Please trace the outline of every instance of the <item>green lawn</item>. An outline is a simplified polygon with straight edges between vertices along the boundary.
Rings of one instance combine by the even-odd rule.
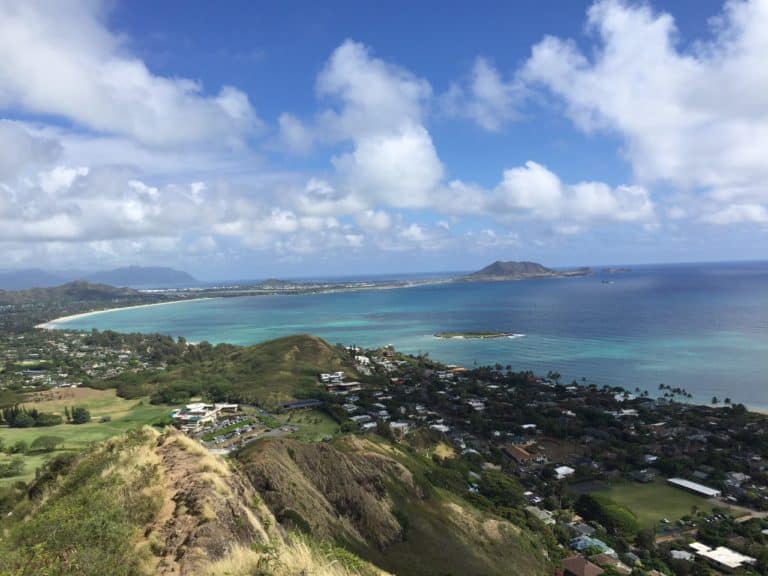
[[[695,505],[700,511],[710,511],[713,507],[706,499],[669,485],[662,478],[655,481],[648,484],[630,482],[615,484],[600,492],[620,504],[630,509],[636,514],[641,527],[648,528],[656,525],[660,528],[662,519],[666,518],[674,523],[685,515],[690,515]]]
[[[339,426],[332,418],[322,411],[316,410],[302,410],[300,411],[292,411],[287,414],[279,416],[279,420],[284,424],[292,424],[298,426],[299,430],[292,436],[298,439],[311,442],[323,440],[324,438],[331,437],[337,434],[339,430]]]
[[[137,400],[126,400],[115,396],[115,390],[100,391],[92,390],[84,390],[71,398],[30,403],[24,404],[49,412],[63,413],[63,405],[75,405],[87,407],[93,416],[90,422],[78,425],[64,424],[49,427],[19,428],[0,427],[0,436],[5,446],[13,445],[20,440],[30,445],[38,436],[54,436],[64,439],[57,451],[48,454],[34,453],[25,455],[25,469],[23,475],[10,478],[0,479],[0,484],[7,484],[20,480],[28,481],[33,478],[35,470],[48,458],[60,451],[79,451],[92,442],[101,441],[139,426],[156,423],[166,414],[170,412],[171,407],[150,405],[147,399]],[[111,416],[111,422],[99,422],[101,416]]]

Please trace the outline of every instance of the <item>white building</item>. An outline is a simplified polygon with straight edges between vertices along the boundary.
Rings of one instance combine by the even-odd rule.
[[[754,565],[757,561],[756,559],[739,553],[726,547],[721,546],[713,549],[703,543],[693,542],[689,546],[695,551],[696,555],[707,560],[718,568],[730,572],[738,569],[745,565]]]
[[[560,466],[554,469],[557,480],[561,480],[566,478],[574,474],[576,470],[571,467],[567,466]]]
[[[722,495],[721,491],[695,482],[679,478],[671,478],[667,480],[670,484],[709,498],[716,498]]]

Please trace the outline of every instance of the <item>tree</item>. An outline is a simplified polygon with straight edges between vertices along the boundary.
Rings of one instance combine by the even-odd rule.
[[[89,422],[91,420],[91,416],[89,410],[84,407],[74,407],[71,412],[72,424],[81,424]]]
[[[28,444],[22,440],[18,440],[13,446],[9,446],[7,452],[10,454],[22,454],[26,452],[28,448]]]
[[[17,476],[23,472],[24,466],[24,458],[17,456],[8,461],[0,462],[0,478],[7,478]]]
[[[577,513],[590,520],[594,520],[605,526],[609,533],[626,537],[634,537],[640,528],[636,517],[632,511],[603,495],[597,494],[583,494],[577,500],[574,506]]]
[[[559,372],[550,370],[549,372],[548,370],[547,378],[552,381],[556,384],[559,384],[560,378],[561,380],[561,375]]]
[[[22,428],[35,427],[35,418],[26,412],[19,412],[13,419],[8,422],[11,427]]]
[[[717,405],[719,402],[718,398],[715,396],[713,396],[711,402],[712,405]]]
[[[33,441],[30,447],[32,451],[52,452],[63,442],[62,438],[55,436],[40,436]]]

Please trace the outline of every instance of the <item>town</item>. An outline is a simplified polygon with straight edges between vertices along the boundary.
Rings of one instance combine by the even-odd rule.
[[[338,345],[335,349],[346,369],[315,373],[312,387],[298,398],[272,405],[240,399],[180,396],[190,401],[173,404],[162,391],[151,397],[162,422],[175,425],[217,454],[227,455],[259,439],[283,436],[319,441],[344,433],[374,434],[404,445],[429,448],[440,472],[435,482],[480,507],[488,505],[485,477],[498,472],[510,479],[511,500],[529,525],[547,536],[565,575],[635,574],[764,573],[768,567],[768,418],[726,398],[703,405],[693,404],[685,390],[661,385],[652,390],[599,387],[588,382],[564,382],[555,371],[545,375],[513,371],[511,366],[467,367],[440,364],[425,356],[405,355],[390,346],[373,350]],[[0,392],[26,399],[47,391],[81,387],[116,388],[118,396],[128,394],[192,355],[216,352],[163,336],[91,332],[36,331],[4,337],[0,349],[5,368],[0,373]]]

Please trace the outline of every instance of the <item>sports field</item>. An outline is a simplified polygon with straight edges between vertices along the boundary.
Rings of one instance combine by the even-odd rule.
[[[670,486],[662,478],[647,484],[635,482],[626,482],[618,484],[614,484],[599,492],[631,510],[635,513],[642,528],[661,527],[663,518],[675,522],[684,516],[692,514],[694,510],[703,511],[710,511],[713,507],[710,501],[681,489]]]

